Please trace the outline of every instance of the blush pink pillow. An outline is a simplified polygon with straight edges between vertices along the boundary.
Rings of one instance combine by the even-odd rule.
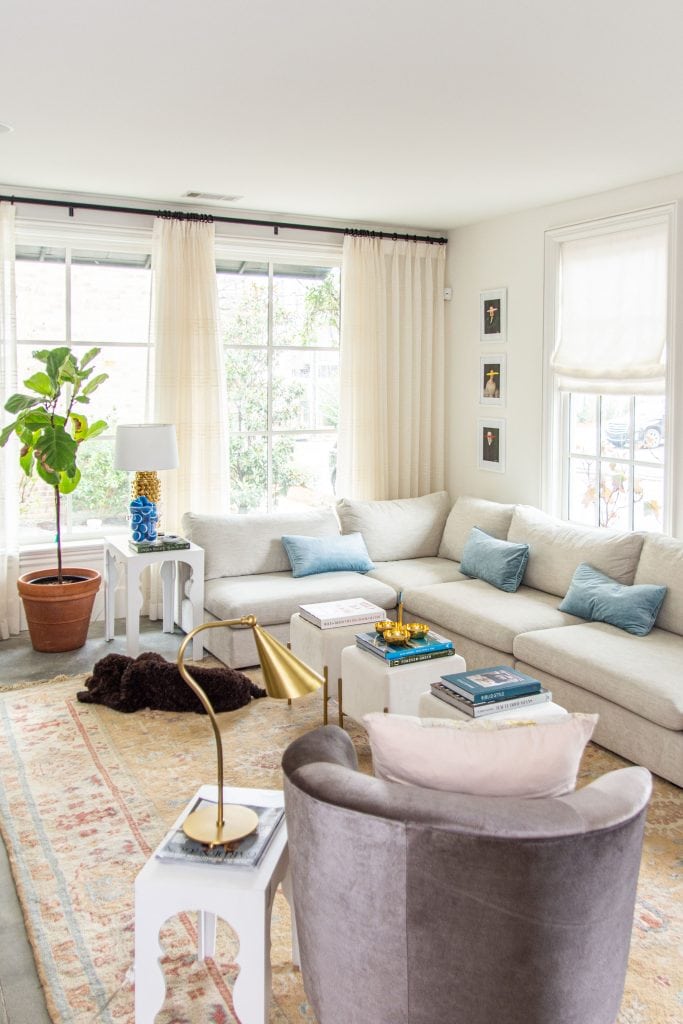
[[[362,718],[370,737],[375,775],[384,780],[434,789],[475,795],[524,797],[531,798],[561,795],[574,790],[580,761],[599,716],[587,714],[565,714],[555,720],[460,721],[376,713],[369,713]]]

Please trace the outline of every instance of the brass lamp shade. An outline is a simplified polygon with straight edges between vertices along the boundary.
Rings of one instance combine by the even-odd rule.
[[[217,783],[218,797],[216,811],[211,808],[193,812],[184,820],[183,829],[186,835],[211,847],[230,843],[252,833],[257,827],[258,817],[251,809],[237,805],[230,805],[228,820],[225,820],[223,798],[223,759],[222,740],[215,712],[208,698],[184,664],[185,652],[195,635],[205,629],[238,626],[252,628],[261,664],[267,695],[277,699],[295,699],[315,691],[324,684],[324,679],[302,662],[288,649],[258,624],[254,615],[248,615],[240,618],[203,623],[185,636],[178,653],[177,662],[181,676],[201,702],[210,719],[216,744],[217,760]]]

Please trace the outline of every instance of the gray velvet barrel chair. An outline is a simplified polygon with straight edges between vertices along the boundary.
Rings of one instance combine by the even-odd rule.
[[[649,772],[636,766],[617,770],[566,796],[535,799],[466,796],[385,782],[359,772],[351,739],[335,725],[314,730],[292,743],[284,753],[285,799],[295,907],[305,991],[320,1024],[614,1024],[623,995],[647,802],[652,788]]]

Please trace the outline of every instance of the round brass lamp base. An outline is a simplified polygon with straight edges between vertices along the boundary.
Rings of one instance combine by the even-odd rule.
[[[192,839],[212,847],[232,843],[254,832],[258,824],[258,815],[252,809],[239,805],[228,805],[225,809],[225,819],[223,825],[219,828],[217,824],[217,807],[204,807],[192,813],[184,821],[182,827],[185,834]]]

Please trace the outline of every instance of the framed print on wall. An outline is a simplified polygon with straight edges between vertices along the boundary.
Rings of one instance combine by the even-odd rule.
[[[480,292],[480,341],[505,343],[507,339],[507,288],[502,288]]]
[[[491,419],[487,418],[478,420],[478,469],[499,472],[505,472],[505,421],[500,419]]]
[[[507,394],[506,365],[507,360],[505,355],[485,355],[480,358],[479,393],[479,402],[483,405],[502,405],[506,404]]]

